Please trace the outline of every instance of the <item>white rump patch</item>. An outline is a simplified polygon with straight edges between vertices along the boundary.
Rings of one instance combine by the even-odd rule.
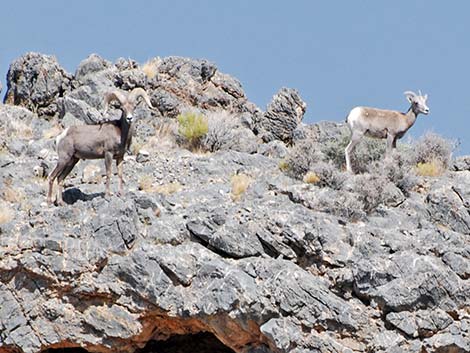
[[[55,140],[56,145],[56,149],[58,153],[58,147],[61,140],[65,137],[67,133],[69,128],[66,128],[62,133],[57,136]]]

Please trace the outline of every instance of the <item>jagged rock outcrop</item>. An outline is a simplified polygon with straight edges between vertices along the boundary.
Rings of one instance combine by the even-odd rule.
[[[273,98],[269,104],[266,111],[263,115],[258,117],[257,124],[264,141],[268,142],[277,139],[290,144],[294,138],[294,132],[302,121],[306,108],[306,104],[301,98],[297,90],[288,88],[282,88]]]
[[[47,182],[35,173],[35,166],[52,168],[57,160],[53,138],[60,131],[53,121],[46,120],[23,107],[0,104],[2,142],[0,162],[0,353],[32,353],[79,347],[91,352],[135,352],[144,347],[154,351],[188,336],[200,343],[215,337],[220,345],[236,353],[325,352],[466,352],[470,350],[470,247],[469,243],[470,175],[463,157],[454,162],[452,170],[439,177],[423,177],[406,196],[389,180],[377,178],[383,192],[393,196],[378,200],[374,208],[363,210],[365,197],[353,189],[355,183],[372,180],[366,175],[349,176],[340,188],[310,184],[288,177],[279,168],[288,148],[277,139],[250,153],[229,149],[199,155],[180,148],[148,153],[143,160],[127,155],[124,168],[127,193],[122,197],[103,198],[103,160],[79,163],[66,181],[63,207],[45,205]],[[139,70],[136,63],[124,59],[113,65],[94,56],[82,63],[76,74],[84,84],[63,97],[74,99],[98,111],[100,107],[92,87],[103,79],[103,88],[124,70]],[[217,75],[213,65],[201,61],[195,64],[179,59],[170,59],[159,69],[168,86],[193,84],[210,85]],[[310,127],[297,126],[307,137],[331,143],[344,133],[344,126],[324,122]],[[247,189],[236,194],[235,177],[244,175]],[[175,97],[175,101],[186,104],[192,87]],[[223,91],[237,101],[237,85]],[[151,130],[148,119],[141,119],[142,129]],[[200,352],[198,343],[193,344],[193,352]],[[117,180],[112,179],[112,188],[117,191]]]
[[[30,52],[15,60],[10,66],[7,76],[7,90],[4,103],[24,106],[30,110],[37,112],[39,115],[52,116],[57,113],[57,99],[72,89],[72,76],[63,69],[58,63],[55,57],[32,52]]]

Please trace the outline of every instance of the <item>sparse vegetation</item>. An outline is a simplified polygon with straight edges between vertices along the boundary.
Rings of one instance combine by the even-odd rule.
[[[31,125],[29,125],[25,122],[20,120],[7,120],[6,123],[8,125],[6,130],[8,135],[11,137],[17,137],[21,139],[32,139],[34,135]]]
[[[147,174],[143,174],[145,175],[140,176],[138,180],[138,189],[142,191],[149,192],[153,192],[153,183],[154,179],[152,175]]]
[[[179,182],[175,181],[177,182],[166,183],[168,184],[159,185],[154,187],[154,191],[158,193],[166,195],[170,195],[180,191],[183,187],[182,186]]]
[[[357,175],[354,177],[353,190],[357,195],[357,199],[362,203],[362,207],[364,211],[368,214],[370,214],[376,210],[379,205],[383,202],[383,192],[385,187],[389,182],[384,176],[368,174],[364,174],[362,175]]]
[[[208,131],[208,122],[207,118],[203,115],[199,113],[193,112],[188,112],[178,115],[177,119],[179,124],[178,131],[179,135],[183,138],[189,149],[195,151],[200,147],[201,143],[201,139]]]
[[[431,160],[433,161],[419,163],[416,165],[415,170],[417,175],[427,177],[436,177],[442,175],[445,171],[446,169],[442,162],[438,160]]]
[[[145,74],[149,80],[152,80],[157,75],[158,71],[158,66],[159,58],[155,58],[148,61],[142,65],[141,69]]]
[[[320,180],[320,179],[316,173],[312,171],[308,171],[304,176],[303,180],[305,183],[312,184],[317,184]]]
[[[48,129],[43,132],[43,138],[46,139],[50,139],[54,138],[60,134],[62,130],[62,129],[58,123],[54,124],[53,124],[51,128]]]
[[[13,220],[14,216],[14,212],[11,208],[6,202],[2,201],[0,201],[0,225],[5,224]]]
[[[201,142],[201,146],[206,150],[212,152],[219,150],[227,150],[232,148],[237,143],[234,131],[235,127],[235,117],[227,111],[221,111],[208,113],[206,115],[208,122],[208,130]]]
[[[12,178],[8,178],[4,180],[4,186],[2,190],[1,191],[1,197],[4,201],[16,204],[21,204],[25,197],[23,189],[19,188],[15,188],[12,183],[13,183]]]
[[[252,181],[252,180],[248,175],[244,174],[237,174],[232,176],[231,181],[231,194],[232,198],[234,201],[239,200],[244,193],[245,193]]]
[[[318,197],[316,207],[319,211],[332,214],[339,217],[342,217],[352,222],[356,222],[363,219],[367,216],[363,210],[363,205],[353,194],[345,193],[337,193],[331,194],[331,192],[320,194]]]
[[[279,162],[278,166],[281,171],[286,172],[289,170],[289,165],[287,161],[288,160],[283,159]]]
[[[414,162],[416,165],[421,164],[434,164],[436,168],[439,164],[445,170],[449,167],[453,151],[456,145],[455,142],[446,139],[441,136],[434,133],[427,133],[419,139],[413,146],[414,156]]]
[[[290,152],[285,159],[283,163],[288,174],[294,178],[302,180],[303,176],[312,169],[313,165],[321,161],[323,157],[317,146],[313,141],[307,139],[301,141],[293,147]]]

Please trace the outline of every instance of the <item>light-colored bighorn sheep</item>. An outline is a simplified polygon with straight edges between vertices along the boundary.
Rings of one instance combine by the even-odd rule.
[[[110,181],[112,170],[112,160],[115,159],[119,178],[119,194],[123,194],[123,179],[122,172],[124,154],[130,146],[134,129],[133,124],[133,112],[139,97],[142,97],[148,106],[153,109],[149,96],[142,88],[136,88],[129,93],[123,91],[115,90],[106,94],[104,100],[105,105],[103,116],[106,114],[110,102],[115,100],[119,102],[122,113],[120,120],[108,121],[94,125],[85,125],[73,126],[66,129],[57,138],[57,144],[58,160],[57,165],[51,173],[49,177],[49,189],[47,199],[48,203],[52,204],[52,196],[53,182],[57,177],[58,185],[58,189],[57,202],[63,205],[62,192],[64,180],[76,164],[81,159],[105,159],[106,178],[106,196],[110,195]]]
[[[383,139],[387,138],[387,153],[390,153],[391,149],[396,147],[396,141],[404,135],[414,124],[419,113],[428,114],[429,109],[426,103],[428,97],[427,94],[423,96],[420,91],[418,95],[411,91],[403,92],[411,105],[407,113],[403,113],[396,111],[387,110],[365,107],[357,107],[353,108],[347,117],[346,122],[350,129],[351,133],[351,139],[345,150],[346,165],[347,171],[352,172],[350,155],[359,141],[364,135],[371,137]]]

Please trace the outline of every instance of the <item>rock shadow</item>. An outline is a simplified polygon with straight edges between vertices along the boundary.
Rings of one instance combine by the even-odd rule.
[[[80,189],[76,188],[69,188],[63,192],[63,201],[67,204],[71,205],[80,200],[83,201],[90,201],[98,197],[104,197],[105,193],[104,192],[87,194],[82,192]]]
[[[207,332],[196,333],[198,334],[175,335],[163,341],[152,340],[147,343],[145,347],[137,351],[137,353],[235,353],[233,350],[226,346],[211,333]]]

